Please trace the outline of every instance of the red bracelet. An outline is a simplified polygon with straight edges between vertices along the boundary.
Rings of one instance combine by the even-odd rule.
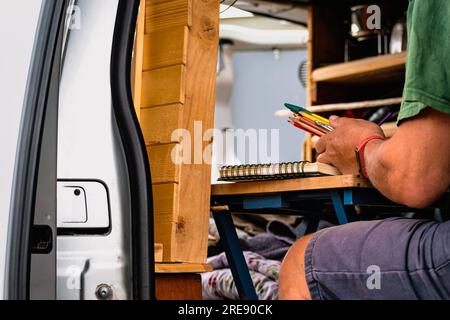
[[[366,138],[356,147],[355,152],[357,160],[359,170],[359,174],[363,177],[368,178],[368,177],[365,166],[364,155],[364,150],[369,141],[376,140],[385,140],[386,138],[381,136],[373,135],[375,136],[370,136]]]

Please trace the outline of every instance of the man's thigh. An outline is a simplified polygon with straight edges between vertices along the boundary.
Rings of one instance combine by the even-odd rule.
[[[445,299],[450,298],[450,223],[436,223],[431,221],[394,218],[378,221],[358,222],[322,230],[306,240],[302,239],[294,245],[285,259],[280,276],[280,298],[305,299],[304,281],[312,299]]]
[[[305,275],[305,270],[304,255],[309,242],[314,235],[312,234],[301,238],[290,248],[281,266],[279,277],[279,299],[282,300],[312,300],[311,299]]]

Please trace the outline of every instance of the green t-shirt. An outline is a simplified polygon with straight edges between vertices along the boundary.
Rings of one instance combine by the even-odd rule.
[[[450,0],[409,0],[408,17],[408,47],[405,84],[403,95],[403,100],[398,119],[399,121],[418,115],[424,108],[429,107],[445,113],[450,113]]]

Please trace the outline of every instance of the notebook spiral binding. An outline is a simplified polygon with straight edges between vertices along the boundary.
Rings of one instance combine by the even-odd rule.
[[[312,175],[305,173],[305,165],[311,162],[307,161],[299,161],[297,162],[275,163],[268,164],[223,166],[219,171],[220,176],[219,181],[232,181],[255,180],[268,180],[283,179],[300,178]]]

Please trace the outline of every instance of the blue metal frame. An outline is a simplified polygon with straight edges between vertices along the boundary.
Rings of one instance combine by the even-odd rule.
[[[232,219],[231,215],[229,211],[223,211],[221,212],[214,212],[213,215],[230,268],[232,272],[236,287],[241,298],[247,300],[259,300],[252,281]],[[246,209],[285,208],[289,206],[289,199],[281,193],[275,193],[277,194],[246,196],[239,199],[234,198],[230,198],[226,200],[222,199],[221,204],[239,203]],[[331,190],[324,193],[322,190],[317,193],[318,198],[326,198],[331,199],[339,222],[341,224],[345,224],[349,222],[343,199],[339,191],[335,190]],[[305,217],[302,223],[302,233],[306,234],[311,231],[311,227],[316,225],[317,222],[314,217]],[[300,195],[297,193],[290,196],[294,199]]]
[[[250,209],[273,208],[283,208],[289,206],[289,202],[283,197],[281,193],[274,194],[262,195],[257,195],[245,196],[243,200],[243,209]]]
[[[226,254],[230,268],[232,272],[237,290],[241,299],[246,300],[258,300],[258,298],[244,257],[230,212],[226,211],[212,213]]]
[[[339,224],[346,224],[349,222],[349,218],[346,212],[344,205],[344,203],[338,190],[331,190],[330,192],[332,201]]]
[[[343,190],[343,201],[344,205],[362,205],[375,206],[396,207],[404,207],[393,202],[386,198],[380,193],[373,189],[350,190]]]

